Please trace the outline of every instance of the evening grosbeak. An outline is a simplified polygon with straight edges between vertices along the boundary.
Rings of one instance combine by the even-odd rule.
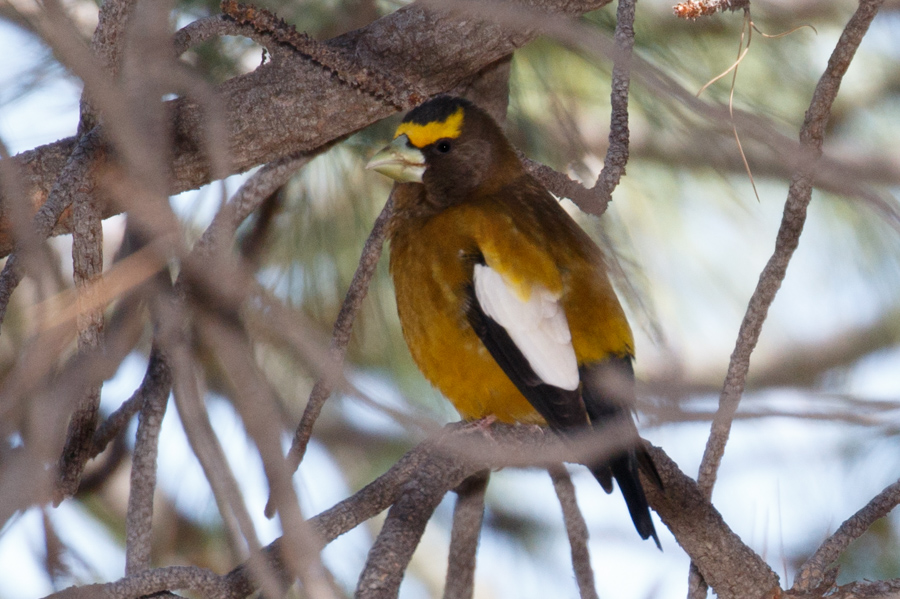
[[[490,418],[503,422],[546,425],[566,439],[585,429],[612,430],[623,439],[617,450],[588,465],[606,492],[612,492],[612,478],[616,478],[640,537],[659,543],[637,468],[661,488],[660,478],[636,431],[631,412],[634,401],[633,338],[625,316],[607,276],[601,251],[544,187],[528,174],[496,122],[484,111],[461,97],[437,96],[408,113],[396,131],[394,141],[371,159],[367,166],[402,183],[394,191],[394,210],[389,227],[390,265],[403,334],[418,367],[467,420]]]

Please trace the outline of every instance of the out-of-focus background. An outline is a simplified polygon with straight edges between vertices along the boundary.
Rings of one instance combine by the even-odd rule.
[[[741,405],[713,498],[728,524],[789,584],[796,569],[839,524],[900,474],[900,233],[870,199],[835,188],[814,191],[806,228],[751,362],[750,385]],[[641,434],[671,455],[688,475],[696,475],[726,367],[748,299],[771,252],[787,193],[789,171],[751,131],[739,131],[758,193],[757,197],[734,140],[673,101],[636,82],[631,91],[631,159],[610,208],[600,220],[570,210],[605,249],[637,337]],[[307,165],[281,192],[281,202],[258,273],[258,280],[291,305],[301,308],[327,335],[357,264],[363,242],[390,189],[387,180],[363,169],[368,157],[390,137],[399,116],[364,130]],[[72,584],[116,579],[124,575],[124,523],[133,423],[115,467],[88,475],[94,486],[58,507],[20,512],[0,533],[0,599],[36,598]],[[610,64],[575,54],[550,40],[538,40],[514,54],[506,132],[525,155],[590,183],[603,165],[609,124]],[[539,470],[505,470],[492,475],[476,576],[476,598],[577,597],[561,515],[548,475]],[[855,1],[754,1],[752,42],[734,83],[734,107],[767,119],[777,131],[795,140],[812,92]],[[888,1],[866,37],[843,83],[827,133],[826,152],[854,167],[858,181],[896,203],[900,177],[900,4]],[[0,135],[12,155],[75,134],[81,83],[62,67],[45,44],[0,3]],[[353,397],[333,397],[327,405],[295,482],[306,514],[318,514],[380,475],[420,438]],[[689,559],[659,522],[663,552],[637,538],[619,493],[607,497],[584,468],[570,466],[591,535],[590,547],[600,597],[684,598]],[[214,498],[172,409],[162,429],[153,564],[196,564],[224,573],[234,565]],[[351,379],[382,404],[445,424],[458,416],[416,370],[401,338],[384,257],[355,327],[349,357]],[[728,68],[737,58],[744,17],[739,11],[686,22],[674,18],[670,1],[644,0],[638,4],[635,52],[694,92]],[[268,491],[258,455],[229,401],[218,395],[214,375],[206,397],[209,414],[265,544],[281,533],[262,513]],[[371,0],[268,1],[262,4],[317,39],[365,25],[403,3]],[[895,514],[877,523],[842,559],[840,581],[900,577],[899,520]],[[401,598],[438,597],[444,578],[453,494],[434,516],[404,582]],[[183,58],[213,83],[257,67],[262,50],[244,38],[222,38],[193,49]],[[286,448],[315,378],[273,347],[260,346],[258,359],[284,401]],[[323,557],[340,585],[351,593],[377,528],[362,526],[329,545]],[[8,371],[28,335],[33,295],[26,286],[16,292],[0,338],[0,374]],[[217,211],[223,193],[219,184],[170,198],[190,237],[199,235]],[[102,410],[111,412],[135,390],[146,368],[148,347],[140,347],[103,388]],[[90,39],[99,9],[91,0],[70,0],[64,5]],[[181,1],[174,16],[179,26],[219,10],[213,2]],[[58,237],[51,244],[59,258],[59,286],[71,285],[70,237]],[[113,255],[125,222],[116,216],[103,223],[108,257]],[[586,17],[597,30],[610,35],[615,25],[614,5]],[[732,80],[730,74],[708,88],[703,97],[727,102]],[[227,179],[227,190],[236,190],[245,175]]]

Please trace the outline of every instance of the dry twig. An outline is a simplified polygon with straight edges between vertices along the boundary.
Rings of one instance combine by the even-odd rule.
[[[733,12],[740,9],[749,10],[750,0],[688,0],[674,6],[674,12],[677,17],[684,19],[695,19],[700,17],[713,15],[728,10]]]
[[[884,517],[900,503],[900,480],[887,487],[867,504],[844,522],[816,551],[799,569],[792,591],[799,592],[807,592],[818,590],[824,592],[829,590],[834,581],[834,576],[829,577],[827,569],[849,546],[852,542],[864,534],[875,521]],[[830,584],[822,586],[830,579]]]
[[[571,550],[572,563],[581,598],[586,599],[597,599],[593,570],[590,561],[588,546],[589,533],[582,514],[577,504],[574,486],[564,465],[557,465],[548,469],[558,498],[560,503]]]
[[[815,90],[800,133],[800,164],[792,179],[781,225],[777,234],[774,252],[761,274],[741,325],[720,396],[719,408],[713,420],[709,437],[700,466],[698,481],[705,496],[710,497],[736,412],[745,387],[751,354],[755,348],[769,309],[785,277],[788,264],[799,243],[811,197],[816,162],[821,155],[826,125],[843,76],[879,7],[883,0],[863,0],[846,27]],[[696,573],[692,570],[690,586],[692,598],[703,595],[702,586],[696,579]]]
[[[136,574],[150,567],[151,538],[159,436],[163,418],[166,412],[171,384],[171,373],[165,358],[155,346],[151,351],[150,363],[141,387],[135,394],[143,399],[140,410],[132,461],[128,506],[126,521],[126,575]]]
[[[617,12],[616,28],[614,39],[619,52],[615,55],[612,73],[611,109],[609,143],[603,167],[592,190],[597,196],[596,200],[602,207],[612,200],[612,194],[624,174],[629,155],[629,126],[628,103],[631,68],[631,58],[634,42],[635,0],[619,0]]]
[[[476,552],[483,522],[485,494],[490,475],[489,471],[482,471],[469,477],[456,489],[457,499],[454,511],[447,570],[443,599],[471,599],[473,595],[476,564]]]
[[[863,0],[846,27],[815,90],[800,133],[802,156],[800,166],[792,179],[784,214],[775,243],[775,251],[761,274],[741,325],[719,401],[720,406],[713,424],[701,465],[698,480],[706,496],[710,496],[729,434],[733,417],[742,396],[749,366],[750,355],[755,347],[769,308],[783,280],[790,260],[799,243],[811,197],[813,175],[817,159],[821,156],[825,130],[840,83],[863,37],[883,0]]]

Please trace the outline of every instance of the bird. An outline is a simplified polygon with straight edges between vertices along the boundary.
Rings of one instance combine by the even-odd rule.
[[[566,440],[586,431],[612,431],[625,437],[614,452],[586,464],[607,493],[613,490],[612,479],[617,482],[639,535],[660,545],[638,470],[662,490],[662,481],[636,429],[632,414],[635,395],[633,334],[607,274],[602,252],[546,188],[528,173],[496,120],[472,101],[440,94],[406,113],[390,144],[373,156],[366,167],[398,181],[393,194],[393,211],[386,231],[390,247],[390,270],[403,335],[414,361],[427,379],[453,404],[463,420],[546,426]]]

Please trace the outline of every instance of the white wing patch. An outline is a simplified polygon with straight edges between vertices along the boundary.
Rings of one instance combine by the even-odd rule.
[[[528,301],[523,301],[496,270],[484,265],[476,264],[474,271],[475,296],[483,312],[504,328],[538,377],[547,384],[571,391],[579,386],[579,376],[577,362],[565,313],[558,301],[559,297],[541,286],[535,286]]]

